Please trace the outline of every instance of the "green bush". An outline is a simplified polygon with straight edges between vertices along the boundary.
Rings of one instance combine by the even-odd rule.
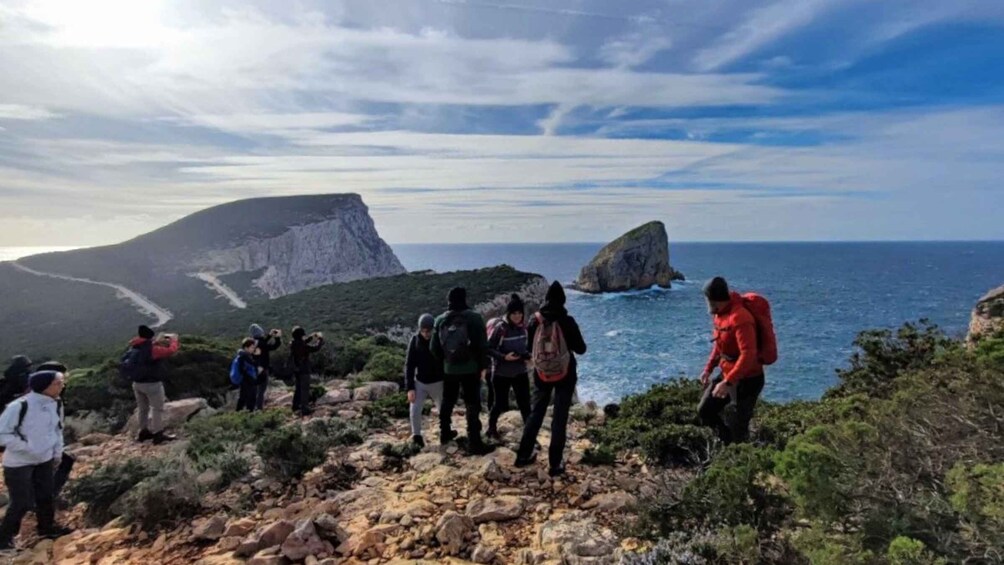
[[[364,439],[364,431],[354,423],[348,423],[339,418],[332,417],[327,419],[318,418],[310,421],[305,427],[305,433],[309,436],[319,438],[327,447],[332,447],[361,444]]]
[[[81,476],[69,484],[67,495],[72,504],[86,503],[86,509],[84,517],[88,524],[99,527],[118,515],[112,511],[112,505],[133,487],[144,480],[157,474],[160,461],[155,459],[137,457],[118,463],[109,463],[99,467],[88,475]]]
[[[134,523],[146,530],[153,530],[162,526],[172,526],[179,521],[186,520],[197,514],[201,507],[202,492],[196,480],[196,474],[187,460],[178,459],[168,461],[158,469],[157,474],[142,481],[128,492],[115,506],[120,508],[122,518],[128,523]]]
[[[977,357],[988,362],[993,363],[999,366],[1004,366],[1004,332],[990,336],[986,336],[981,338],[976,342],[975,353]]]
[[[793,539],[793,545],[798,549],[811,565],[873,565],[877,562],[874,553],[863,548],[858,538],[850,535],[834,533],[827,533],[821,528],[811,528],[800,531]]]
[[[254,442],[267,431],[277,429],[287,421],[287,412],[281,409],[272,409],[264,411],[246,412],[247,411],[219,413],[207,418],[195,419],[186,424],[185,431],[189,441],[186,450],[187,455],[197,462],[214,457],[225,452],[234,446],[241,446]]]
[[[324,385],[318,384],[311,384],[309,391],[310,403],[315,403],[316,402],[327,393],[327,389]]]
[[[267,431],[261,439],[257,442],[256,449],[264,464],[266,472],[279,479],[288,480],[298,479],[305,473],[324,462],[327,448],[324,438],[306,434],[299,425],[294,424],[277,429]]]
[[[384,468],[390,470],[395,470],[399,471],[405,468],[408,459],[421,452],[421,448],[412,442],[407,442],[398,444],[384,444],[381,448],[380,453],[385,459]]]
[[[369,377],[372,381],[387,381],[396,382],[399,384],[404,384],[404,371],[405,357],[403,351],[396,349],[390,349],[384,348],[374,353],[372,357],[367,362],[363,370]]]
[[[220,472],[220,479],[213,487],[219,490],[224,489],[235,481],[242,479],[251,472],[251,461],[243,454],[242,446],[235,444],[229,444],[221,452],[194,462],[197,470],[202,471],[212,469]]]
[[[402,419],[410,417],[410,404],[408,401],[406,393],[400,392],[382,398],[367,405],[363,409],[363,415],[371,418],[378,419],[382,416],[391,418]]]
[[[600,445],[595,447],[590,447],[585,450],[583,454],[582,463],[588,465],[600,466],[601,465],[614,465],[616,462],[616,452],[611,448],[605,445]]]
[[[890,544],[887,554],[889,565],[945,565],[946,561],[943,559],[937,558],[928,550],[922,542],[903,536],[894,539]]]

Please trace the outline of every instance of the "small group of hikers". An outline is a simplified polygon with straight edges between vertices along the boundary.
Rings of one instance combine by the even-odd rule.
[[[423,447],[422,414],[426,399],[431,399],[439,408],[440,443],[446,444],[459,436],[452,426],[452,412],[462,393],[465,408],[468,454],[488,454],[496,448],[481,435],[481,382],[488,380],[488,440],[499,441],[498,420],[509,408],[510,390],[515,396],[524,425],[514,465],[525,468],[535,462],[538,435],[552,400],[551,439],[548,452],[549,474],[556,477],[565,473],[564,458],[568,419],[578,377],[576,356],[586,353],[586,345],[578,324],[565,308],[566,294],[557,281],[548,288],[543,305],[527,319],[525,304],[518,295],[511,295],[504,316],[487,321],[468,306],[465,288],[457,287],[448,292],[448,310],[437,317],[423,313],[407,349],[405,377],[413,442]],[[12,549],[24,515],[34,509],[40,538],[57,538],[72,532],[55,521],[56,502],[75,460],[64,451],[62,394],[67,367],[54,360],[35,367],[26,356],[16,356],[4,375],[0,397],[5,406],[0,419],[0,444],[3,448],[4,481],[11,499],[0,527],[0,550]],[[734,293],[723,278],[715,277],[703,287],[714,324],[712,352],[700,378],[704,391],[697,412],[699,422],[715,429],[723,444],[747,441],[752,414],[764,384],[764,367],[777,361],[777,347],[768,302],[760,295]],[[120,373],[132,386],[137,405],[140,430],[137,440],[159,444],[176,438],[164,432],[163,417],[165,398],[162,362],[180,350],[177,334],[157,334],[148,326],[140,326],[120,362]],[[231,365],[231,382],[239,388],[237,410],[262,410],[272,368],[270,355],[282,345],[282,331],[253,325]],[[324,335],[293,328],[290,352],[294,383],[293,412],[309,415],[310,355],[324,347]],[[736,416],[726,423],[722,411],[734,402]],[[530,387],[531,373],[535,395],[531,403]]]

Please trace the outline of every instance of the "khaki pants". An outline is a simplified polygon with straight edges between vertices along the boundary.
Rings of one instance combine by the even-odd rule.
[[[155,434],[163,430],[162,418],[166,396],[162,382],[154,383],[133,383],[133,389],[137,404],[140,429],[149,431]]]

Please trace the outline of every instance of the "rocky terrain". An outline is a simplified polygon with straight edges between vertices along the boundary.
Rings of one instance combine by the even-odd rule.
[[[611,466],[593,467],[580,463],[588,441],[582,438],[586,423],[601,423],[604,413],[592,405],[576,406],[571,424],[568,475],[552,481],[544,465],[516,470],[513,449],[523,425],[517,411],[506,413],[499,422],[504,444],[493,455],[467,458],[453,443],[443,450],[439,445],[433,416],[426,417],[426,436],[430,446],[407,458],[388,455],[385,445],[401,445],[411,436],[405,419],[394,420],[386,428],[370,432],[363,443],[330,450],[325,462],[294,483],[283,484],[264,475],[257,460],[249,476],[204,499],[199,516],[168,531],[147,532],[116,519],[101,528],[85,528],[80,505],[60,515],[79,530],[72,535],[53,541],[33,542],[31,518],[26,519],[21,544],[30,547],[11,561],[20,564],[77,563],[82,564],[171,563],[228,564],[443,563],[615,563],[625,549],[636,549],[641,543],[619,534],[619,522],[641,494],[654,492],[657,476],[639,460],[631,456]],[[138,455],[153,457],[185,450],[184,440],[167,446],[138,445],[129,440],[136,424],[132,423],[120,435],[89,434],[70,449],[79,458],[75,476],[85,475],[101,464]],[[375,382],[350,390],[348,381],[330,381],[312,419],[338,416],[349,422],[359,418],[369,404],[397,391],[398,384]],[[171,402],[167,421],[178,430],[185,421],[205,417],[213,412],[201,398]],[[286,406],[291,393],[280,386],[270,394],[271,404]],[[462,409],[453,415],[456,429],[464,431]],[[211,483],[211,470],[197,480]],[[546,425],[539,442],[547,446]]]
[[[579,276],[572,286],[576,290],[589,293],[618,292],[649,289],[654,286],[670,288],[672,280],[683,280],[683,275],[674,270],[670,264],[668,238],[664,224],[660,222],[650,222],[629,232],[605,246],[597,254],[581,271]]]
[[[976,341],[981,337],[990,336],[996,333],[1004,332],[1004,285],[990,291],[979,300],[973,311],[970,322],[968,338],[970,342]]]

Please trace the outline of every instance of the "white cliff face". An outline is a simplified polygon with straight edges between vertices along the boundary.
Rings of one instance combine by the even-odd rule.
[[[239,272],[252,272],[264,269],[264,274],[253,283],[268,296],[274,298],[327,284],[401,274],[406,271],[390,248],[379,236],[365,206],[347,208],[333,218],[321,222],[291,227],[283,234],[265,239],[250,239],[235,247],[205,251],[193,259],[190,264],[191,270],[223,275]]]

